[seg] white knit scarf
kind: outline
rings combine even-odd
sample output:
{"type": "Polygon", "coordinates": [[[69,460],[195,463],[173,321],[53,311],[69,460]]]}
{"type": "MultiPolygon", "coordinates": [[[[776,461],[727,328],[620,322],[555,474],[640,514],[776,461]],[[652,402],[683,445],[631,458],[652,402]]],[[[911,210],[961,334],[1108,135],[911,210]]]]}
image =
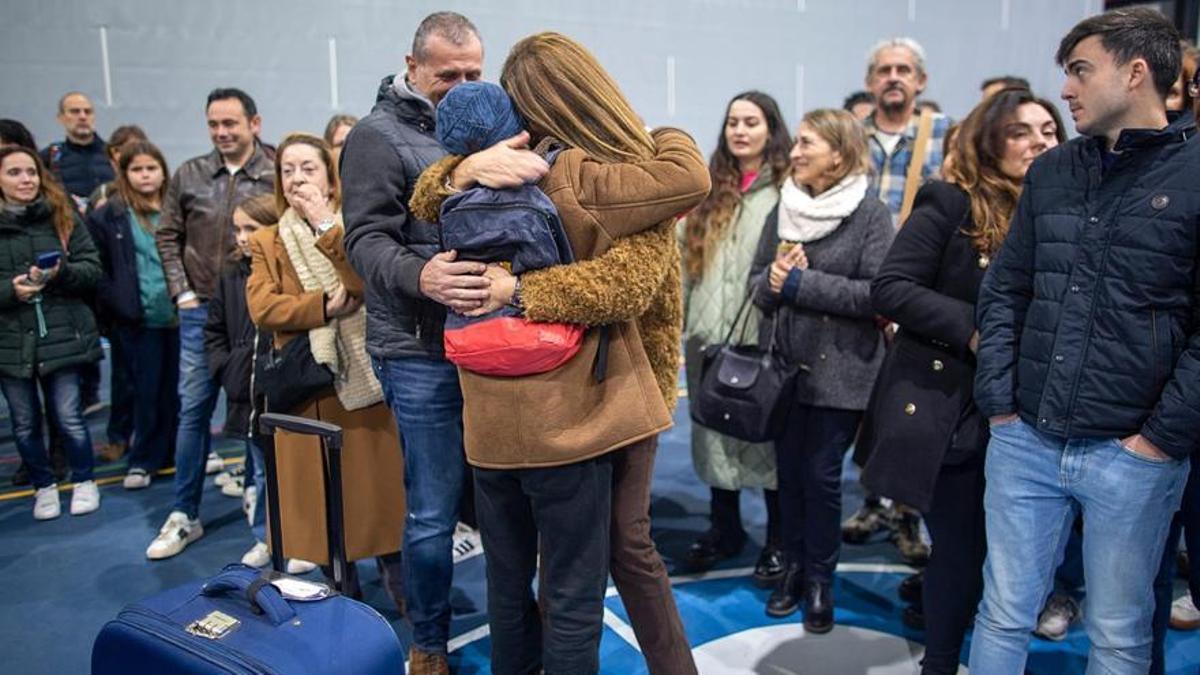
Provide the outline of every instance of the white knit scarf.
{"type": "Polygon", "coordinates": [[[868,180],[866,174],[852,174],[814,198],[805,189],[799,186],[790,178],[782,185],[778,223],[779,240],[804,243],[821,239],[832,233],[860,204],[868,189],[868,180]]]}
{"type": "MultiPolygon", "coordinates": [[[[323,326],[309,330],[310,349],[316,362],[326,365],[336,374],[334,384],[340,402],[347,411],[368,407],[383,400],[382,389],[374,374],[365,347],[365,308],[360,307],[356,312],[333,320],[323,326]]],[[[343,286],[332,263],[316,246],[317,236],[292,208],[288,208],[279,221],[278,230],[287,253],[305,291],[321,291],[330,296],[343,286]]],[[[340,227],[341,214],[337,213],[336,219],[340,227]]]]}

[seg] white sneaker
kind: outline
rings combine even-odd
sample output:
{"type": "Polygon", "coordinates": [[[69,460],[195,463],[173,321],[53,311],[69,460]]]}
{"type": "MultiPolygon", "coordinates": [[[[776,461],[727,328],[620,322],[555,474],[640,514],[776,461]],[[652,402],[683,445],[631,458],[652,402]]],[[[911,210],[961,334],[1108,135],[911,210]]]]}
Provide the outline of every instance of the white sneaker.
{"type": "Polygon", "coordinates": [[[183,512],[173,511],[160,530],[159,534],[151,543],[145,552],[148,559],[155,560],[169,558],[181,552],[186,546],[202,537],[204,533],[202,525],[198,519],[189,520],[183,512]]]}
{"type": "Polygon", "coordinates": [[[271,564],[271,558],[268,546],[262,542],[258,542],[250,550],[245,553],[241,559],[242,564],[257,568],[264,568],[271,564]]]}
{"type": "Polygon", "coordinates": [[[225,466],[224,460],[215,452],[210,452],[207,458],[205,468],[206,474],[211,474],[218,473],[224,470],[225,466]]]}
{"type": "Polygon", "coordinates": [[[1072,623],[1080,618],[1081,611],[1078,603],[1070,595],[1055,593],[1048,601],[1040,615],[1035,634],[1052,641],[1060,641],[1065,638],[1072,623]]]}
{"type": "Polygon", "coordinates": [[[150,486],[151,482],[151,475],[143,469],[131,469],[124,478],[123,483],[124,490],[133,490],[142,489],[150,486]]]}
{"type": "Polygon", "coordinates": [[[70,507],[70,514],[73,516],[84,515],[96,511],[100,505],[100,495],[95,480],[75,484],[73,491],[70,507]]]}
{"type": "Polygon", "coordinates": [[[459,521],[454,532],[452,549],[453,553],[453,563],[456,564],[479,555],[483,552],[480,534],[477,530],[459,521]]]}
{"type": "Polygon", "coordinates": [[[217,474],[213,481],[216,486],[224,487],[245,474],[245,464],[238,464],[229,469],[224,470],[217,474]]]}
{"type": "Polygon", "coordinates": [[[1200,627],[1200,610],[1196,607],[1190,594],[1186,593],[1171,604],[1170,627],[1177,630],[1186,631],[1195,630],[1200,627]]]}
{"type": "Polygon", "coordinates": [[[305,574],[317,568],[316,564],[305,560],[292,558],[288,560],[285,566],[287,574],[298,575],[305,574]]]}
{"type": "Polygon", "coordinates": [[[57,518],[61,515],[61,506],[57,483],[36,490],[33,515],[36,520],[49,520],[57,518]]]}
{"type": "Polygon", "coordinates": [[[244,489],[245,485],[244,476],[238,476],[222,487],[220,492],[225,496],[235,498],[242,498],[244,495],[244,489]]]}

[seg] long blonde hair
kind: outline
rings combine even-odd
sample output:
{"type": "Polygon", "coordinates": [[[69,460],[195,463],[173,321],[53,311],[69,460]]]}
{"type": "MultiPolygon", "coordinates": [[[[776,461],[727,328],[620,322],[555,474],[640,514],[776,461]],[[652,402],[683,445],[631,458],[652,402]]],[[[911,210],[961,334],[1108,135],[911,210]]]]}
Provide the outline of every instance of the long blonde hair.
{"type": "Polygon", "coordinates": [[[655,146],[642,121],[614,81],[589,51],[577,42],[559,33],[544,32],[521,39],[511,50],[502,69],[500,83],[509,94],[535,137],[551,136],[572,147],[581,149],[594,159],[610,163],[637,161],[653,158],[655,146]]]}

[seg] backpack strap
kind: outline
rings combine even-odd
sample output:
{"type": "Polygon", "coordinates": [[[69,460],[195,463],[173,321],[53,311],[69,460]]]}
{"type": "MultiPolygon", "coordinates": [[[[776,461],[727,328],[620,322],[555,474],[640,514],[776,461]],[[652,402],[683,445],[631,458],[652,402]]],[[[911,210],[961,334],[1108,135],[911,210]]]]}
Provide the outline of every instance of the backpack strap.
{"type": "Polygon", "coordinates": [[[913,152],[907,171],[901,208],[898,223],[902,226],[912,210],[916,194],[922,181],[922,170],[927,156],[932,135],[933,113],[930,109],[926,108],[921,111],[918,126],[918,132],[914,142],[913,152]]]}

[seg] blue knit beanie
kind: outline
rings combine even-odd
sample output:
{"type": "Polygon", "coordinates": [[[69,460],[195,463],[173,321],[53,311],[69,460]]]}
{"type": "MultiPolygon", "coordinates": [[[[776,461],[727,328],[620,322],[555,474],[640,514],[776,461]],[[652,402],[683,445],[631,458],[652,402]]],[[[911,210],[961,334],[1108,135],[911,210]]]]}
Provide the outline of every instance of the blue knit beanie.
{"type": "Polygon", "coordinates": [[[474,81],[460,84],[452,88],[438,104],[436,129],[439,143],[449,154],[468,155],[491,146],[520,132],[523,128],[523,122],[506,92],[497,84],[474,81]]]}

